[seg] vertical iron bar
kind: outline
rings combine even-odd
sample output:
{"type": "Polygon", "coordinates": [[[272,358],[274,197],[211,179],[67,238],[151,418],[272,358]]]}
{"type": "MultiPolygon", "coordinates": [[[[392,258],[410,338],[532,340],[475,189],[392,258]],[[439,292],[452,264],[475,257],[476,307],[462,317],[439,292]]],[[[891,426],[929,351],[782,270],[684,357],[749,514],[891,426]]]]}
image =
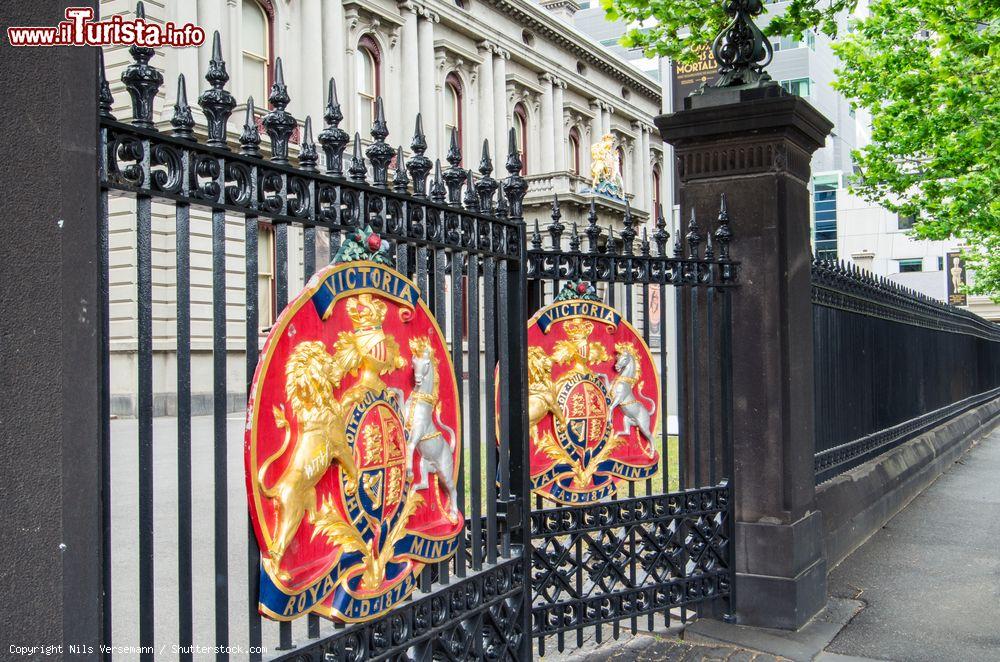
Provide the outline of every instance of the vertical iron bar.
{"type": "MultiPolygon", "coordinates": [[[[469,420],[469,443],[471,467],[471,545],[473,570],[481,570],[483,557],[482,523],[482,471],[481,458],[483,442],[481,431],[481,414],[484,404],[480,398],[480,351],[479,256],[470,253],[468,260],[468,305],[469,405],[467,409],[469,420]]],[[[487,379],[491,378],[490,367],[487,363],[486,369],[487,379]]],[[[484,407],[491,408],[492,404],[487,402],[484,407]]],[[[492,448],[487,447],[486,452],[492,452],[492,448]]],[[[489,431],[485,438],[490,439],[489,431]]]]}
{"type": "MultiPolygon", "coordinates": [[[[650,323],[649,298],[650,286],[648,282],[648,272],[647,274],[647,281],[643,283],[642,290],[642,298],[640,307],[643,312],[643,319],[642,336],[647,348],[650,347],[650,323]]],[[[664,408],[666,399],[663,394],[663,375],[661,371],[657,387],[661,395],[660,400],[660,410],[664,408]]],[[[655,613],[649,612],[647,619],[647,630],[653,631],[655,627],[655,613]]],[[[648,496],[652,494],[652,478],[647,478],[645,482],[645,495],[648,496]]],[[[655,445],[653,440],[649,440],[650,450],[655,452],[655,445]]],[[[651,429],[655,429],[656,425],[654,418],[650,423],[651,429]]],[[[661,434],[665,434],[665,430],[661,430],[661,434]]]]}
{"type": "MultiPolygon", "coordinates": [[[[102,644],[110,644],[112,640],[112,602],[111,499],[110,400],[110,307],[109,220],[108,189],[102,186],[99,198],[99,250],[100,268],[99,281],[102,347],[101,345],[101,427],[102,535],[102,579],[103,598],[102,644]]],[[[107,130],[101,129],[98,150],[98,161],[102,182],[107,178],[107,130]]],[[[111,652],[104,652],[101,658],[106,662],[111,662],[111,652]]]]}
{"type": "MultiPolygon", "coordinates": [[[[676,335],[678,407],[678,461],[677,465],[678,483],[678,490],[682,492],[686,489],[686,469],[687,419],[689,408],[687,397],[687,381],[692,363],[689,347],[683,310],[685,290],[687,286],[683,284],[683,265],[680,265],[678,277],[679,284],[675,283],[675,331],[676,335]]],[[[678,540],[683,540],[684,517],[679,517],[677,521],[679,529],[678,540]]],[[[681,624],[687,622],[686,606],[682,605],[680,611],[681,624]]],[[[682,557],[680,567],[679,580],[685,576],[682,557]]],[[[681,496],[683,507],[686,508],[686,500],[681,496]]]]}
{"type": "MultiPolygon", "coordinates": [[[[152,437],[153,433],[152,332],[151,197],[139,194],[136,199],[137,235],[137,292],[138,384],[137,403],[138,425],[139,507],[139,632],[140,645],[144,651],[151,651],[154,643],[155,612],[154,561],[154,510],[152,437]]],[[[142,652],[139,659],[153,661],[153,652],[142,652]]],[[[149,160],[147,144],[144,161],[149,160]]]]}
{"type": "Polygon", "coordinates": [[[665,284],[659,284],[660,307],[659,314],[659,324],[660,334],[659,338],[660,358],[661,401],[661,421],[662,437],[661,460],[664,479],[663,488],[663,493],[670,493],[669,477],[670,477],[668,453],[669,447],[669,438],[668,395],[664,386],[669,383],[667,368],[666,300],[665,296],[667,291],[665,284]]]}
{"type": "MultiPolygon", "coordinates": [[[[635,526],[628,526],[629,568],[629,579],[632,588],[637,588],[637,569],[636,565],[637,549],[635,526]]],[[[633,261],[631,257],[626,257],[625,307],[626,317],[629,324],[633,324],[633,290],[632,275],[633,261]]],[[[638,626],[638,618],[633,615],[630,620],[631,630],[632,635],[637,634],[638,626]]],[[[629,498],[635,498],[635,481],[627,481],[629,498]]],[[[631,251],[627,244],[626,250],[631,251]]]]}
{"type": "MultiPolygon", "coordinates": [[[[510,474],[511,425],[511,384],[510,379],[513,369],[510,342],[514,330],[510,315],[510,303],[511,291],[508,265],[506,261],[500,261],[498,265],[498,308],[499,334],[498,359],[500,367],[501,383],[499,387],[499,427],[500,431],[499,468],[498,476],[500,500],[509,503],[511,483],[510,474]]],[[[508,519],[508,526],[504,527],[501,538],[502,558],[510,558],[511,533],[508,519]]]]}
{"type": "Polygon", "coordinates": [[[686,292],[686,285],[680,284],[675,286],[675,318],[677,378],[678,402],[678,442],[677,446],[678,460],[677,466],[678,490],[683,491],[686,487],[685,471],[686,461],[685,447],[687,443],[687,382],[691,362],[688,347],[685,320],[682,309],[684,305],[683,299],[686,292]]]}
{"type": "MultiPolygon", "coordinates": [[[[496,434],[496,377],[497,361],[496,342],[497,338],[496,259],[487,256],[484,260],[484,307],[485,337],[485,366],[486,372],[485,387],[486,393],[485,404],[487,439],[496,434]]],[[[487,534],[486,547],[487,563],[496,564],[498,547],[497,514],[497,449],[495,443],[484,444],[486,455],[486,474],[487,534]]]]}
{"type": "MultiPolygon", "coordinates": [[[[315,240],[316,228],[313,226],[308,226],[303,229],[302,235],[303,241],[303,270],[304,274],[303,283],[308,283],[310,279],[316,270],[316,253],[315,240]]],[[[314,640],[320,636],[320,627],[319,616],[313,613],[309,613],[307,617],[307,637],[314,640]]]]}
{"type": "MultiPolygon", "coordinates": [[[[274,224],[275,260],[274,268],[275,280],[275,308],[280,313],[288,303],[288,225],[284,223],[274,224]]],[[[289,650],[293,647],[291,622],[283,621],[279,623],[279,643],[278,650],[289,650]]]]}
{"type": "MultiPolygon", "coordinates": [[[[451,351],[456,383],[458,387],[458,409],[461,415],[465,413],[463,392],[465,381],[464,376],[463,347],[464,321],[466,312],[463,305],[463,252],[453,250],[450,255],[451,259],[451,299],[452,316],[451,320],[452,342],[451,351]]],[[[463,514],[467,512],[465,502],[464,457],[459,456],[459,469],[456,490],[458,498],[458,508],[463,514]]],[[[459,536],[457,551],[455,557],[456,577],[466,577],[465,534],[459,536]]],[[[461,420],[455,434],[462,435],[464,420],[461,420]]],[[[474,260],[474,256],[470,255],[469,261],[474,260]]],[[[460,449],[465,447],[461,444],[460,449]]]]}
{"type": "MultiPolygon", "coordinates": [[[[434,301],[434,314],[436,319],[443,322],[447,319],[447,301],[446,292],[447,286],[446,273],[448,265],[448,255],[444,249],[436,249],[434,253],[434,280],[433,290],[435,294],[434,301]]],[[[438,563],[439,577],[442,584],[450,584],[450,570],[451,560],[438,563]]],[[[451,342],[455,343],[454,335],[451,342]]],[[[459,379],[457,384],[462,385],[459,379]]]]}
{"type": "Polygon", "coordinates": [[[716,485],[717,475],[716,459],[715,418],[718,407],[717,396],[715,389],[714,371],[711,366],[713,359],[720,355],[716,352],[715,341],[713,301],[717,292],[713,289],[708,289],[705,294],[706,303],[707,349],[705,354],[709,368],[706,372],[708,398],[709,398],[707,413],[708,419],[709,454],[708,459],[708,475],[709,485],[716,485]]]}
{"type": "Polygon", "coordinates": [[[176,203],[175,212],[176,282],[177,396],[177,424],[178,564],[178,611],[179,625],[178,642],[183,652],[179,657],[182,662],[193,659],[189,648],[193,642],[192,553],[191,401],[190,326],[190,206],[184,203],[176,203]]]}
{"type": "Polygon", "coordinates": [[[699,334],[698,329],[699,316],[698,311],[698,288],[692,284],[690,291],[690,308],[689,312],[690,324],[690,346],[691,356],[689,365],[691,369],[691,389],[690,400],[692,404],[690,410],[692,419],[690,428],[691,432],[692,446],[690,450],[693,467],[693,479],[695,488],[701,486],[701,467],[702,461],[700,443],[700,413],[699,409],[700,397],[698,373],[701,363],[699,359],[701,353],[698,341],[699,334]]]}
{"type": "MultiPolygon", "coordinates": [[[[227,421],[226,326],[227,319],[226,302],[226,223],[225,210],[213,208],[212,215],[213,310],[213,417],[214,439],[214,489],[215,511],[214,523],[215,547],[215,642],[217,646],[228,646],[228,512],[227,421]]],[[[228,654],[221,649],[216,656],[218,660],[228,660],[228,654]]]]}
{"type": "MultiPolygon", "coordinates": [[[[428,286],[428,249],[421,245],[416,251],[416,284],[425,302],[433,313],[433,295],[428,286]]],[[[420,589],[425,593],[430,591],[431,587],[431,572],[429,571],[421,573],[418,581],[420,589]]]]}
{"type": "MultiPolygon", "coordinates": [[[[246,390],[249,397],[258,360],[259,307],[258,216],[247,215],[245,219],[245,289],[246,317],[245,321],[246,343],[246,390]]],[[[258,602],[260,571],[260,552],[252,522],[247,518],[248,560],[248,617],[250,656],[250,662],[259,662],[262,658],[260,650],[262,640],[261,619],[258,608],[258,602]]]]}
{"type": "Polygon", "coordinates": [[[729,574],[730,593],[728,602],[729,612],[724,618],[729,622],[736,622],[736,593],[734,543],[736,539],[735,510],[736,487],[734,472],[734,444],[732,426],[733,403],[732,398],[732,330],[731,293],[729,289],[723,289],[720,293],[722,297],[722,317],[721,360],[719,364],[721,372],[722,439],[725,467],[725,476],[728,480],[729,497],[727,503],[727,512],[729,543],[726,548],[728,553],[726,561],[729,574]]]}

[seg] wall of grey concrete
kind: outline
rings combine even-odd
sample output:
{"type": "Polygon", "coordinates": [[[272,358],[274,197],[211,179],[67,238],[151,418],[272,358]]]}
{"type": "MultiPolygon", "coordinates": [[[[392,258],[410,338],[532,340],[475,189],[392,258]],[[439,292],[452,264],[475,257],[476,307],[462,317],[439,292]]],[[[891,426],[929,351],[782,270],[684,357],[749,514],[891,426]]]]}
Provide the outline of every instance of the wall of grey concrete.
{"type": "Polygon", "coordinates": [[[967,411],[875,459],[818,486],[816,503],[823,516],[825,553],[828,570],[832,568],[863,543],[929,485],[978,438],[1000,423],[1000,398],[967,411]]]}

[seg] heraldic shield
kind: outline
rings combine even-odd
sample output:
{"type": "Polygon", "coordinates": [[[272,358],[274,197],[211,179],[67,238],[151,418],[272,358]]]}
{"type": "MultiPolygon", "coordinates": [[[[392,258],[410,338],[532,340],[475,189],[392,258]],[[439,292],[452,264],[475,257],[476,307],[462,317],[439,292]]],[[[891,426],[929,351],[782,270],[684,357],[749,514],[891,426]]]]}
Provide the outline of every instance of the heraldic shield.
{"type": "Polygon", "coordinates": [[[600,302],[593,287],[584,281],[567,283],[554,301],[528,321],[528,385],[531,483],[533,491],[549,500],[566,504],[590,503],[615,495],[618,480],[640,480],[652,477],[658,471],[659,457],[653,442],[660,413],[659,379],[648,347],[636,330],[612,308],[600,302]]]}
{"type": "Polygon", "coordinates": [[[333,264],[318,272],[281,314],[262,350],[248,404],[245,455],[247,489],[250,513],[262,555],[259,610],[268,617],[287,621],[310,611],[345,622],[365,621],[386,611],[409,595],[424,564],[448,559],[455,551],[465,518],[457,509],[456,484],[461,456],[460,419],[457,384],[442,333],[414,284],[389,266],[388,245],[368,229],[348,237],[333,264]]]}

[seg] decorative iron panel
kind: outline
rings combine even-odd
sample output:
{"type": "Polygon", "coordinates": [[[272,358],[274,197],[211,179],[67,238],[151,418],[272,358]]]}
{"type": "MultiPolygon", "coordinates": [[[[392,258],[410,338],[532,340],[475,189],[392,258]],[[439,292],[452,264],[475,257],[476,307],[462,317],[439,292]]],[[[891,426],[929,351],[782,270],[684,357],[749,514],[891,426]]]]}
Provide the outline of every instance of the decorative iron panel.
{"type": "Polygon", "coordinates": [[[518,660],[522,636],[519,627],[523,605],[523,558],[517,556],[443,588],[439,591],[402,605],[376,620],[352,626],[330,637],[274,659],[278,661],[325,662],[341,661],[352,662],[391,660],[470,660],[475,659],[518,660]]]}
{"type": "Polygon", "coordinates": [[[730,487],[725,481],[717,486],[661,495],[632,498],[580,507],[557,507],[532,512],[530,520],[532,541],[532,635],[538,637],[652,613],[667,614],[673,609],[729,595],[731,583],[730,547],[730,487]]]}

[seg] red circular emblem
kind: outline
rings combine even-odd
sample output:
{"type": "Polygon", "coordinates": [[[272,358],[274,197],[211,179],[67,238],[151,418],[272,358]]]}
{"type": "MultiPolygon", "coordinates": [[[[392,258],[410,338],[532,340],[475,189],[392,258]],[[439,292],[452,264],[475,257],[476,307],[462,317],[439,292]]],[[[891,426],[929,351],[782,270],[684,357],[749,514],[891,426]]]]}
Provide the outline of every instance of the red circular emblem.
{"type": "Polygon", "coordinates": [[[539,311],[528,323],[528,379],[529,427],[531,443],[530,466],[532,489],[543,497],[561,503],[574,504],[594,502],[615,494],[618,480],[643,480],[656,474],[660,458],[654,447],[660,411],[659,379],[648,347],[634,328],[612,308],[599,302],[586,282],[567,284],[555,302],[539,311]]]}
{"type": "MultiPolygon", "coordinates": [[[[443,335],[412,282],[391,268],[367,260],[327,266],[283,312],[268,336],[259,361],[248,406],[245,457],[249,508],[262,555],[260,611],[271,618],[287,620],[311,611],[348,622],[371,619],[407,597],[425,563],[447,559],[455,550],[465,519],[458,510],[455,490],[461,454],[460,422],[456,381],[443,335]]],[[[367,245],[379,239],[371,233],[367,245]]]]}

